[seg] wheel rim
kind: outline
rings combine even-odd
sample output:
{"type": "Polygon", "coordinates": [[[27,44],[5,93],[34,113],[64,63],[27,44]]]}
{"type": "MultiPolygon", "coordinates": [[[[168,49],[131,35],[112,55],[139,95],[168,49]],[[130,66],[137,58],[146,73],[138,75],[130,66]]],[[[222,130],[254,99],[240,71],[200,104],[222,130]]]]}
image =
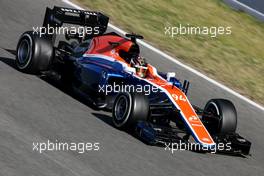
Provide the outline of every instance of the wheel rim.
{"type": "Polygon", "coordinates": [[[220,116],[218,107],[215,103],[211,102],[210,103],[207,108],[206,111],[207,111],[213,114],[214,115],[215,115],[219,116],[219,114],[220,116]]]}
{"type": "Polygon", "coordinates": [[[21,64],[25,64],[29,57],[30,52],[29,48],[30,46],[28,41],[24,39],[25,40],[22,40],[18,50],[18,59],[20,63],[21,64]]]}
{"type": "Polygon", "coordinates": [[[22,39],[19,44],[17,51],[17,65],[20,69],[24,69],[25,68],[29,65],[32,55],[32,41],[31,37],[27,34],[25,34],[22,38],[22,39]]]}
{"type": "Polygon", "coordinates": [[[214,133],[220,132],[219,131],[221,128],[221,120],[222,120],[221,118],[219,109],[216,103],[212,102],[210,102],[207,107],[206,110],[206,111],[210,113],[216,117],[218,117],[218,122],[217,124],[213,130],[214,130],[214,133]]]}
{"type": "Polygon", "coordinates": [[[115,108],[115,114],[116,120],[121,121],[123,121],[125,118],[129,107],[128,106],[128,99],[124,96],[120,96],[117,101],[115,108]]]}

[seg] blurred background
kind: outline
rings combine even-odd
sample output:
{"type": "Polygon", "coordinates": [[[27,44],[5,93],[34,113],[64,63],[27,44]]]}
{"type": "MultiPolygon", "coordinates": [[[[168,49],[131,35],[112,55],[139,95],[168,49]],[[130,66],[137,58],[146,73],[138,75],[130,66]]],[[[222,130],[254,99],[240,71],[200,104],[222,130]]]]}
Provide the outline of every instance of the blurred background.
{"type": "Polygon", "coordinates": [[[259,103],[264,104],[264,52],[263,48],[264,44],[263,36],[264,30],[264,24],[259,17],[260,14],[254,14],[250,8],[245,8],[245,4],[260,13],[264,11],[264,0],[242,0],[238,1],[232,0],[199,0],[190,0],[186,1],[178,0],[135,0],[127,2],[126,0],[96,0],[92,1],[86,0],[78,0],[78,2],[92,9],[101,11],[110,16],[111,22],[122,28],[126,31],[142,34],[148,42],[175,57],[197,69],[212,78],[216,79],[229,87],[259,103]],[[186,25],[204,27],[231,27],[232,34],[228,35],[219,35],[213,38],[208,35],[176,35],[173,37],[166,35],[164,29],[168,24],[172,26],[186,25]]]}

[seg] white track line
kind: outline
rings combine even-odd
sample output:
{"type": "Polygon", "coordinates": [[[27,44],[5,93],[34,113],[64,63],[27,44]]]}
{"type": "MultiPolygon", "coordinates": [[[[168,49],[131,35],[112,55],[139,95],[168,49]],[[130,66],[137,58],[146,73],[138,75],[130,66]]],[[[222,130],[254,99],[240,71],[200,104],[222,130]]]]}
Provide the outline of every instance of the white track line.
{"type": "Polygon", "coordinates": [[[263,17],[264,17],[264,14],[251,7],[236,0],[234,0],[232,1],[247,9],[263,17]]]}
{"type": "MultiPolygon", "coordinates": [[[[175,58],[174,58],[170,56],[158,49],[141,40],[138,40],[139,43],[145,47],[153,51],[167,59],[182,67],[195,74],[204,79],[221,88],[233,95],[241,99],[258,108],[263,111],[264,111],[264,107],[249,99],[248,98],[241,95],[233,90],[218,82],[210,78],[198,71],[184,64],[175,58]]],[[[65,3],[77,9],[84,10],[83,8],[78,5],[74,4],[75,3],[68,1],[70,0],[61,0],[65,3]]],[[[119,28],[109,23],[108,26],[114,30],[124,35],[126,32],[119,28]]]]}

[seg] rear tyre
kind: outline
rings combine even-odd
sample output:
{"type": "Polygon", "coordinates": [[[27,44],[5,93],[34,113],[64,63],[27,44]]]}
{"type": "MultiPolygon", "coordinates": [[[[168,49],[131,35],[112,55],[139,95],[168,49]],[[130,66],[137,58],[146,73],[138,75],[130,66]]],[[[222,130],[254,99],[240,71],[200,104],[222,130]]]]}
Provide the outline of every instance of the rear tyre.
{"type": "Polygon", "coordinates": [[[17,45],[16,56],[16,65],[18,69],[19,70],[26,73],[30,73],[35,74],[41,71],[49,70],[48,69],[49,67],[53,57],[53,47],[52,42],[44,37],[40,37],[36,32],[34,35],[33,31],[28,31],[24,33],[23,33],[20,38],[17,45]]]}
{"type": "Polygon", "coordinates": [[[123,129],[129,129],[135,126],[138,121],[146,121],[148,117],[149,113],[149,103],[148,99],[145,95],[136,93],[123,92],[118,94],[114,102],[114,104],[112,110],[112,117],[113,123],[116,128],[123,129]]]}
{"type": "Polygon", "coordinates": [[[237,125],[237,113],[235,107],[231,101],[223,99],[213,99],[209,101],[208,102],[204,109],[206,115],[203,116],[203,121],[207,122],[209,123],[205,123],[205,125],[210,133],[215,134],[222,134],[233,133],[236,131],[237,125]]]}

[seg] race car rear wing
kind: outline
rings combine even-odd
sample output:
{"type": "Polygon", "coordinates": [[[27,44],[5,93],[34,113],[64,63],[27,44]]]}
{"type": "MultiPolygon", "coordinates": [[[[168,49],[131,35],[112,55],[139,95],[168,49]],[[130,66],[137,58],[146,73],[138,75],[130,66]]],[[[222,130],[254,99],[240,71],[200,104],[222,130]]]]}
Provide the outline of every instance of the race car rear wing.
{"type": "MultiPolygon", "coordinates": [[[[61,7],[54,6],[53,9],[51,9],[47,7],[46,10],[45,16],[44,18],[43,27],[61,27],[64,23],[78,25],[85,27],[97,27],[99,31],[98,35],[102,34],[106,31],[109,19],[109,17],[108,17],[103,14],[99,12],[74,9],[71,8],[61,7]]],[[[53,38],[54,39],[56,34],[52,34],[54,35],[48,36],[53,38]]]]}

